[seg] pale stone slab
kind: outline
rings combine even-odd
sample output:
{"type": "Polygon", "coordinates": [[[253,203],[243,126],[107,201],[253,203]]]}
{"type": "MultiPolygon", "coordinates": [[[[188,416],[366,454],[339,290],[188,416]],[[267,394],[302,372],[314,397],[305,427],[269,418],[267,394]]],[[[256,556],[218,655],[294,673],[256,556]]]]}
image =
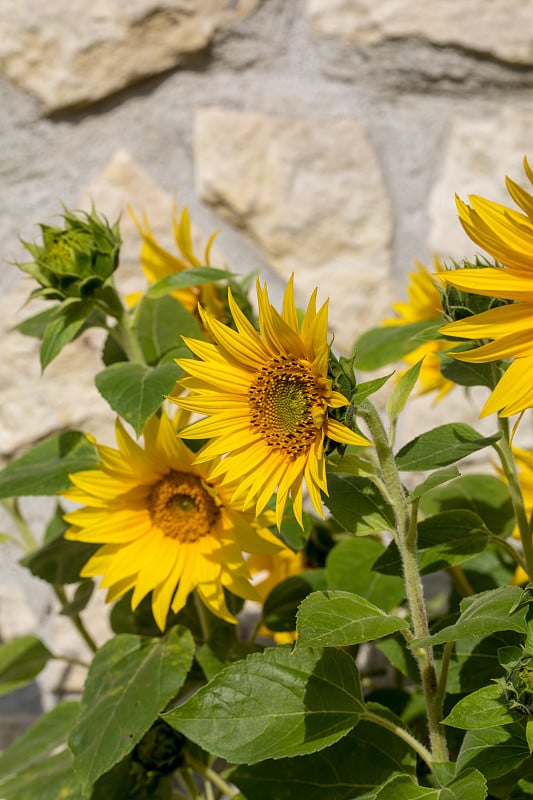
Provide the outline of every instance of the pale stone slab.
{"type": "Polygon", "coordinates": [[[506,189],[504,180],[507,175],[533,193],[533,189],[525,176],[522,164],[525,156],[529,156],[529,161],[533,165],[533,152],[531,134],[533,123],[533,113],[522,110],[514,106],[507,106],[500,109],[494,109],[483,116],[459,115],[452,121],[445,146],[440,174],[431,194],[429,206],[430,220],[429,244],[432,250],[438,253],[445,259],[449,257],[456,259],[469,258],[483,251],[466,236],[458,219],[455,203],[455,193],[467,202],[469,194],[478,195],[511,207],[515,206],[506,189]]]}
{"type": "Polygon", "coordinates": [[[533,4],[522,0],[470,0],[466,4],[455,0],[427,0],[421,3],[408,0],[307,0],[307,12],[310,23],[316,33],[337,38],[359,45],[375,45],[387,40],[412,37],[438,45],[450,45],[486,54],[507,62],[519,64],[533,64],[533,40],[531,36],[533,25],[533,4]]]}
{"type": "Polygon", "coordinates": [[[330,296],[330,320],[336,336],[335,341],[342,350],[350,347],[356,334],[383,318],[389,302],[391,211],[378,160],[359,122],[346,119],[330,122],[320,122],[229,111],[218,108],[204,108],[197,113],[195,128],[196,177],[199,196],[252,237],[263,249],[268,264],[285,280],[294,271],[297,296],[303,304],[315,286],[319,286],[319,300],[330,296]]]}
{"type": "Polygon", "coordinates": [[[218,29],[238,20],[254,11],[259,0],[127,0],[94,0],[88,3],[83,0],[3,0],[0,18],[0,71],[19,86],[36,96],[48,112],[71,106],[85,105],[110,95],[133,83],[177,66],[189,55],[205,49],[218,29]]]}

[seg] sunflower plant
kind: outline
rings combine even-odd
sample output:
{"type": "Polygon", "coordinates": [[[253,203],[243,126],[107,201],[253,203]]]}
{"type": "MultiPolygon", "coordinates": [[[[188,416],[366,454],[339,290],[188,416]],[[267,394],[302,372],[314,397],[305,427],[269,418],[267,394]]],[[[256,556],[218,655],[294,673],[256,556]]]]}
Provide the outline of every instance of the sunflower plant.
{"type": "MultiPolygon", "coordinates": [[[[516,800],[533,796],[533,651],[532,455],[523,418],[533,405],[531,324],[533,305],[533,195],[509,179],[507,188],[519,211],[475,196],[458,200],[459,220],[482,252],[474,261],[418,263],[391,318],[360,335],[350,353],[335,352],[326,303],[318,304],[316,291],[298,307],[298,274],[288,279],[279,309],[271,301],[266,283],[211,264],[212,235],[200,251],[193,244],[188,209],[175,210],[172,223],[176,252],[164,249],[155,238],[146,215],[131,211],[140,236],[140,266],[147,280],[145,290],[123,298],[114,281],[120,266],[120,229],[97,213],[65,212],[61,226],[41,226],[42,242],[24,245],[32,259],[19,266],[37,284],[30,296],[46,306],[19,324],[17,332],[39,340],[42,369],[90,327],[104,329],[101,367],[93,378],[114,423],[114,442],[98,442],[90,431],[64,430],[44,438],[0,471],[0,494],[9,520],[7,539],[21,547],[21,564],[38,580],[45,581],[80,642],[83,691],[49,709],[0,756],[0,797],[4,800],[314,800],[516,800]],[[426,396],[438,404],[450,392],[459,393],[491,426],[480,431],[461,420],[447,421],[398,445],[403,420],[426,396]],[[55,498],[43,540],[38,541],[26,517],[24,496],[55,498]],[[104,588],[109,632],[103,642],[94,635],[94,597],[104,588]]],[[[16,690],[36,679],[51,660],[70,662],[36,631],[0,646],[0,693],[16,690]]]]}

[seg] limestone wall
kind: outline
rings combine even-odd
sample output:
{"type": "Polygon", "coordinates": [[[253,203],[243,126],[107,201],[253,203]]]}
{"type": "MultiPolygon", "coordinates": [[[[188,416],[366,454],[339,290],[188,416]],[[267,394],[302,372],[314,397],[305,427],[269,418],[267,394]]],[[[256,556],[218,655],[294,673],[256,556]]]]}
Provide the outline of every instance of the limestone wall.
{"type": "MultiPolygon", "coordinates": [[[[0,233],[2,264],[0,275],[0,319],[4,355],[0,361],[0,462],[5,461],[48,433],[74,425],[104,437],[110,432],[110,414],[91,383],[98,364],[99,337],[93,333],[68,347],[41,378],[38,368],[37,343],[9,331],[29,310],[20,308],[28,287],[10,262],[24,256],[18,239],[35,240],[38,222],[52,223],[63,207],[88,207],[91,201],[113,219],[131,202],[137,212],[145,211],[162,241],[170,241],[172,200],[188,205],[200,239],[219,227],[218,259],[245,273],[257,268],[271,282],[274,298],[292,270],[302,302],[317,283],[322,298],[331,296],[331,318],[339,347],[348,348],[355,335],[387,314],[391,299],[401,297],[404,280],[415,258],[430,263],[431,253],[459,257],[475,252],[455,219],[454,194],[476,193],[504,201],[504,174],[522,182],[522,157],[533,156],[533,0],[303,0],[4,0],[0,16],[0,233]]],[[[18,573],[14,555],[6,549],[0,601],[0,637],[49,624],[42,605],[47,596],[18,573]]],[[[437,409],[417,401],[412,412],[418,426],[461,415],[475,419],[478,413],[458,393],[437,409]]],[[[140,282],[137,236],[126,212],[123,219],[125,269],[121,278],[129,289],[140,282]]]]}

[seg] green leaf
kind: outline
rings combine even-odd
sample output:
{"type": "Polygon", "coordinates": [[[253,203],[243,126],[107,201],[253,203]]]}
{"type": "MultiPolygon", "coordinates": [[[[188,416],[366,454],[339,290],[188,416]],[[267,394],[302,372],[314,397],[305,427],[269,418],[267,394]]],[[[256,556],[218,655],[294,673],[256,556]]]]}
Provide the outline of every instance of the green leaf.
{"type": "Polygon", "coordinates": [[[422,359],[403,373],[397,382],[388,400],[386,408],[388,414],[391,420],[395,420],[399,415],[403,409],[409,397],[417,382],[419,376],[423,361],[422,359]]]}
{"type": "Polygon", "coordinates": [[[369,381],[358,383],[352,398],[353,405],[357,407],[359,405],[367,398],[379,390],[390,378],[394,373],[392,372],[384,376],[369,381]]]}
{"type": "Polygon", "coordinates": [[[79,778],[72,768],[72,758],[67,749],[43,759],[24,770],[4,782],[0,782],[0,789],[2,800],[59,800],[81,800],[87,796],[82,789],[79,778]]]}
{"type": "Polygon", "coordinates": [[[174,273],[158,281],[150,286],[145,294],[151,298],[157,298],[182,289],[231,278],[234,274],[228,271],[212,267],[197,267],[174,273]]]}
{"type": "Polygon", "coordinates": [[[404,579],[393,576],[379,574],[372,569],[374,563],[385,550],[385,546],[376,539],[368,537],[348,539],[340,542],[334,546],[327,556],[326,569],[327,588],[331,590],[341,590],[354,593],[362,596],[372,603],[387,611],[391,610],[399,604],[405,596],[404,579]]]}
{"type": "MultiPolygon", "coordinates": [[[[356,368],[362,371],[374,370],[401,359],[422,344],[423,339],[417,340],[417,336],[436,327],[436,319],[431,319],[404,325],[396,325],[377,327],[364,332],[356,342],[354,348],[356,355],[355,364],[356,368]]],[[[439,324],[442,324],[442,320],[438,320],[439,324]]]]}
{"type": "Polygon", "coordinates": [[[326,588],[325,570],[320,569],[313,569],[288,578],[274,587],[265,600],[262,611],[262,622],[272,631],[281,632],[296,631],[296,616],[297,610],[302,600],[315,590],[326,588]]]}
{"type": "MultiPolygon", "coordinates": [[[[470,511],[458,511],[446,511],[421,521],[418,525],[418,560],[421,574],[429,574],[468,561],[483,551],[489,542],[482,520],[470,511]]],[[[402,575],[402,565],[400,555],[396,544],[392,541],[385,552],[378,558],[373,567],[376,571],[389,575],[402,575]]]]}
{"type": "Polygon", "coordinates": [[[80,717],[69,739],[69,745],[74,756],[74,766],[85,784],[90,784],[122,759],[135,745],[183,684],[192,663],[194,643],[190,632],[182,628],[173,628],[163,639],[147,639],[130,634],[121,634],[105,643],[94,657],[90,667],[82,699],[80,717]]]}
{"type": "Polygon", "coordinates": [[[470,426],[463,423],[448,423],[421,434],[401,448],[396,457],[398,469],[402,471],[417,471],[428,470],[449,465],[481,449],[493,444],[501,438],[501,434],[497,433],[487,437],[482,436],[470,426]]]}
{"type": "Polygon", "coordinates": [[[529,757],[529,751],[523,726],[517,722],[510,725],[466,732],[457,760],[457,768],[458,774],[467,768],[476,768],[489,780],[498,778],[518,767],[529,757]]]}
{"type": "Polygon", "coordinates": [[[60,353],[64,346],[76,338],[82,331],[86,321],[93,311],[93,302],[68,299],[61,304],[57,310],[55,318],[48,324],[44,330],[40,352],[40,359],[42,371],[60,353]]]}
{"type": "Polygon", "coordinates": [[[95,583],[89,579],[83,579],[77,587],[72,600],[63,604],[60,613],[63,615],[71,617],[78,615],[86,608],[93,594],[95,587],[95,583]]]}
{"type": "Polygon", "coordinates": [[[504,671],[500,663],[499,656],[501,649],[523,641],[523,637],[518,632],[503,630],[486,637],[474,637],[457,641],[449,663],[446,687],[449,693],[456,694],[475,691],[489,683],[492,679],[501,677],[504,671]]]}
{"type": "Polygon", "coordinates": [[[55,317],[57,313],[57,305],[46,309],[22,321],[13,329],[18,331],[24,335],[36,338],[41,339],[47,326],[55,317]]]}
{"type": "Polygon", "coordinates": [[[459,476],[459,470],[454,466],[449,466],[433,472],[423,481],[414,488],[410,493],[408,499],[410,503],[422,497],[423,495],[441,485],[459,476]]]}
{"type": "Polygon", "coordinates": [[[375,800],[439,800],[441,793],[439,790],[418,786],[410,776],[404,775],[396,775],[380,789],[375,796],[375,800]]]}
{"type": "Polygon", "coordinates": [[[476,636],[486,636],[497,631],[512,630],[525,633],[527,629],[526,618],[527,608],[523,607],[518,611],[511,613],[514,606],[518,603],[522,596],[522,589],[517,586],[504,586],[497,589],[483,592],[473,597],[465,598],[461,603],[461,615],[455,624],[444,628],[434,635],[415,640],[411,645],[417,647],[424,647],[476,636]]]}
{"type": "Polygon", "coordinates": [[[374,483],[367,478],[358,476],[329,475],[328,480],[329,497],[324,497],[324,502],[334,518],[344,530],[360,535],[364,535],[394,528],[394,513],[392,507],[387,503],[374,483]]]}
{"type": "Polygon", "coordinates": [[[99,545],[71,541],[67,540],[61,535],[20,560],[21,564],[29,569],[34,575],[51,584],[65,585],[80,582],[80,571],[88,560],[98,549],[99,545]]]}
{"type": "Polygon", "coordinates": [[[355,728],[337,743],[321,751],[319,757],[311,755],[274,761],[267,760],[254,766],[240,766],[230,774],[230,780],[242,791],[245,796],[254,800],[333,800],[350,800],[375,797],[372,790],[381,785],[390,777],[398,772],[414,775],[415,758],[408,745],[393,733],[363,718],[355,728]]]}
{"type": "Polygon", "coordinates": [[[520,719],[519,712],[511,711],[500,685],[496,684],[491,684],[472,693],[461,699],[441,723],[465,730],[474,730],[510,724],[520,719]]]}
{"type": "Polygon", "coordinates": [[[35,636],[27,635],[14,640],[0,647],[0,695],[13,690],[33,680],[42,670],[52,655],[46,646],[35,636]]]}
{"type": "Polygon", "coordinates": [[[46,758],[60,745],[66,743],[66,739],[76,720],[79,709],[79,702],[65,702],[60,704],[40,717],[25,733],[0,756],[0,795],[4,796],[3,788],[6,780],[26,771],[46,758]]]}
{"type": "Polygon", "coordinates": [[[134,363],[126,363],[121,362],[113,364],[97,374],[95,380],[97,388],[104,398],[115,412],[132,425],[137,435],[140,435],[149,417],[157,411],[166,395],[170,393],[181,374],[180,368],[174,363],[164,363],[152,368],[134,363]]]}
{"type": "Polygon", "coordinates": [[[497,535],[504,536],[510,535],[514,527],[514,515],[508,487],[500,478],[487,474],[467,474],[459,477],[448,485],[433,489],[425,494],[421,500],[420,507],[425,516],[431,516],[442,511],[457,509],[464,509],[469,510],[478,515],[483,521],[488,530],[497,535]]]}
{"type": "Polygon", "coordinates": [[[342,651],[301,648],[294,652],[290,646],[279,646],[250,656],[227,667],[183,705],[163,715],[167,722],[212,754],[236,763],[252,763],[269,758],[278,758],[315,752],[340,739],[357,723],[364,708],[358,671],[352,658],[342,651]]]}
{"type": "Polygon", "coordinates": [[[409,677],[414,684],[420,683],[420,674],[419,669],[414,657],[411,652],[407,647],[406,641],[402,635],[397,634],[382,639],[374,643],[374,646],[386,656],[395,669],[407,677],[409,677]]]}
{"type": "MultiPolygon", "coordinates": [[[[452,793],[449,798],[449,800],[479,800],[484,800],[487,796],[487,783],[484,775],[476,769],[466,769],[449,783],[446,788],[452,793]]],[[[448,800],[443,795],[442,800],[448,800]]]]}
{"type": "Polygon", "coordinates": [[[136,310],[135,331],[139,340],[145,358],[148,364],[156,365],[165,354],[183,345],[185,358],[189,352],[183,344],[181,336],[186,336],[202,340],[203,335],[199,324],[193,315],[171,296],[167,295],[156,299],[144,296],[136,310]]]}
{"type": "Polygon", "coordinates": [[[68,488],[71,484],[68,474],[92,468],[96,465],[96,450],[83,433],[76,431],[68,431],[47,438],[19,457],[11,461],[0,473],[0,498],[34,495],[53,495],[68,488]]]}
{"type": "Polygon", "coordinates": [[[438,355],[441,359],[440,370],[443,376],[454,383],[461,386],[485,386],[492,390],[494,386],[493,364],[489,363],[471,363],[459,361],[443,352],[438,355]]]}
{"type": "Polygon", "coordinates": [[[342,591],[329,591],[327,592],[316,592],[308,596],[300,606],[297,617],[298,638],[296,646],[318,646],[329,647],[346,646],[378,639],[400,630],[408,628],[407,620],[389,614],[358,595],[342,591]]]}

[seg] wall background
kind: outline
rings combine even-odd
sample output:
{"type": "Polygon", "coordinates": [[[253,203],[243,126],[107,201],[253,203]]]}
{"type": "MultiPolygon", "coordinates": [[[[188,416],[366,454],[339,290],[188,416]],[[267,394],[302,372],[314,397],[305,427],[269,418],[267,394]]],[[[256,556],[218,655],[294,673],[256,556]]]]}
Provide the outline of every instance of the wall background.
{"type": "MultiPolygon", "coordinates": [[[[62,207],[96,207],[114,220],[130,202],[138,213],[145,210],[159,239],[171,247],[172,200],[188,205],[200,242],[218,227],[217,260],[245,273],[257,268],[269,282],[275,299],[292,270],[302,304],[316,284],[322,299],[331,296],[331,320],[339,347],[348,349],[356,334],[388,315],[391,300],[402,298],[405,279],[416,258],[430,265],[432,253],[458,258],[475,253],[455,217],[454,194],[476,193],[506,202],[504,174],[523,183],[522,158],[533,155],[533,0],[379,0],[95,0],[2,0],[0,19],[0,326],[4,351],[0,364],[0,464],[44,436],[65,427],[79,427],[111,442],[111,416],[93,386],[100,342],[95,331],[68,347],[41,378],[38,368],[37,343],[9,330],[36,307],[21,308],[28,289],[13,261],[25,257],[18,239],[35,240],[39,221],[53,224],[62,207]]],[[[45,588],[17,566],[18,553],[3,547],[0,575],[0,638],[37,630],[61,652],[81,652],[61,621],[50,614],[51,601],[45,588]]],[[[401,433],[404,438],[423,427],[461,417],[477,424],[477,407],[457,391],[436,409],[426,400],[416,401],[401,433]]],[[[126,212],[123,217],[123,287],[130,289],[142,284],[138,263],[139,240],[126,212]]],[[[39,687],[44,705],[50,704],[59,682],[76,689],[76,673],[64,677],[50,667],[39,687]]],[[[39,701],[35,686],[3,706],[5,721],[11,712],[35,714],[39,701]]],[[[25,505],[41,529],[42,503],[25,505]]]]}

